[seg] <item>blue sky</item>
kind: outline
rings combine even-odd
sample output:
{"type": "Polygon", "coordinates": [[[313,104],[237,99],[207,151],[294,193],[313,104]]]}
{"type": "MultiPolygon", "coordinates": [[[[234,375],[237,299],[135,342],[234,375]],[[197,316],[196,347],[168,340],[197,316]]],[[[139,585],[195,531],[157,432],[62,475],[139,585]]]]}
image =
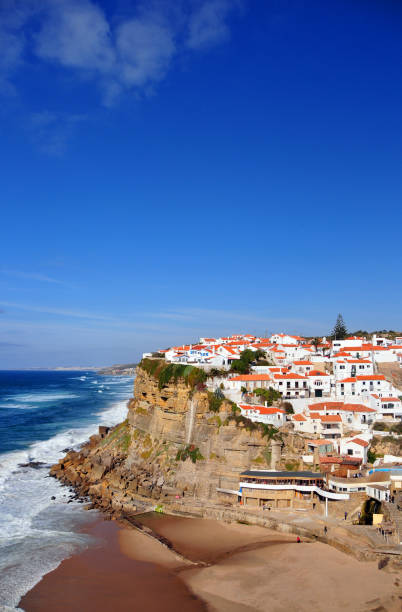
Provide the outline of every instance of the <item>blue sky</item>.
{"type": "Polygon", "coordinates": [[[402,296],[400,243],[402,180],[402,36],[402,9],[398,2],[266,0],[109,1],[69,0],[3,0],[0,9],[1,232],[0,289],[0,368],[104,363],[136,361],[141,352],[220,333],[285,331],[303,334],[327,334],[341,311],[350,329],[402,328],[401,311],[402,296]]]}

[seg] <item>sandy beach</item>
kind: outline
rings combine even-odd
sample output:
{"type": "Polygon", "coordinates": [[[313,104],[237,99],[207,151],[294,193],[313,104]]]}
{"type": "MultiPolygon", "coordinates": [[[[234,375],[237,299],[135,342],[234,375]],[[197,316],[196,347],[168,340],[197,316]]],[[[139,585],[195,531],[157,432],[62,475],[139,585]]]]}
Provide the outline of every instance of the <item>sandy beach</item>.
{"type": "Polygon", "coordinates": [[[28,612],[115,612],[140,611],[145,610],[153,612],[180,610],[182,612],[204,612],[208,607],[191,593],[185,584],[172,570],[184,566],[183,560],[161,544],[157,540],[133,530],[121,528],[115,521],[106,521],[100,519],[85,531],[96,538],[97,545],[81,553],[63,561],[60,566],[48,574],[29,592],[20,600],[19,607],[28,612]]]}
{"type": "Polygon", "coordinates": [[[204,610],[224,612],[249,612],[253,610],[274,612],[297,611],[364,611],[399,612],[402,600],[401,580],[397,574],[378,569],[377,564],[359,562],[327,545],[316,542],[303,542],[297,545],[295,535],[288,536],[256,526],[151,514],[142,516],[140,522],[172,542],[174,550],[169,549],[150,536],[133,529],[124,528],[116,523],[99,520],[88,530],[99,542],[97,546],[66,560],[54,571],[49,574],[21,600],[20,606],[27,612],[62,612],[84,610],[90,612],[160,610],[168,612],[179,609],[184,612],[204,610]]]}

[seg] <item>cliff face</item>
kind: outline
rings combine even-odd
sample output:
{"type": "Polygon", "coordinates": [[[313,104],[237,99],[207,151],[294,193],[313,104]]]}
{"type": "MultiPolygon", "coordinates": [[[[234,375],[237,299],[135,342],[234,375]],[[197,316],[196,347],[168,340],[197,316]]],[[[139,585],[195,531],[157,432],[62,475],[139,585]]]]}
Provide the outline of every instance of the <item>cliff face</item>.
{"type": "MultiPolygon", "coordinates": [[[[243,423],[234,421],[231,402],[223,401],[218,412],[211,412],[208,394],[205,390],[198,391],[186,385],[182,378],[158,388],[158,381],[141,368],[137,368],[133,399],[129,401],[128,417],[126,421],[110,431],[103,428],[78,452],[71,452],[51,469],[51,474],[76,487],[80,494],[88,494],[97,506],[129,513],[140,498],[151,499],[167,504],[179,497],[191,497],[201,500],[220,501],[216,487],[237,490],[240,472],[251,467],[262,468],[269,466],[270,456],[269,439],[260,431],[248,431],[243,423]]],[[[284,434],[283,439],[287,452],[297,460],[304,448],[303,439],[289,434],[284,434]]]]}

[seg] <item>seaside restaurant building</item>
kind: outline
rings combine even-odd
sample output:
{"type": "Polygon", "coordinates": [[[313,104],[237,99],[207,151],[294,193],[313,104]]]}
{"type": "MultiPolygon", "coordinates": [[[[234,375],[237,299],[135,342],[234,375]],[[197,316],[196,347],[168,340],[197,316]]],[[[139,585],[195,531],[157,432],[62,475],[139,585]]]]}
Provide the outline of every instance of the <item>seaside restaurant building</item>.
{"type": "Polygon", "coordinates": [[[257,508],[293,508],[310,506],[314,502],[342,500],[349,500],[349,495],[326,490],[325,475],[316,472],[304,471],[279,471],[247,470],[240,475],[239,494],[242,505],[257,508]]]}

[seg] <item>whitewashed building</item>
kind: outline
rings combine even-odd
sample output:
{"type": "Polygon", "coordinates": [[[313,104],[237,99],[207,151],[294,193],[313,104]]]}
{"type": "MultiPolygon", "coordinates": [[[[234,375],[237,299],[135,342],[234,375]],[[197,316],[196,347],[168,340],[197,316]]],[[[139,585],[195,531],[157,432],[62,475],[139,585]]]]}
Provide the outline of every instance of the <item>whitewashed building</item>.
{"type": "Polygon", "coordinates": [[[253,405],[239,404],[239,407],[243,416],[244,416],[255,422],[259,422],[272,425],[279,427],[285,424],[286,420],[286,412],[283,410],[276,407],[269,407],[253,405]]]}

